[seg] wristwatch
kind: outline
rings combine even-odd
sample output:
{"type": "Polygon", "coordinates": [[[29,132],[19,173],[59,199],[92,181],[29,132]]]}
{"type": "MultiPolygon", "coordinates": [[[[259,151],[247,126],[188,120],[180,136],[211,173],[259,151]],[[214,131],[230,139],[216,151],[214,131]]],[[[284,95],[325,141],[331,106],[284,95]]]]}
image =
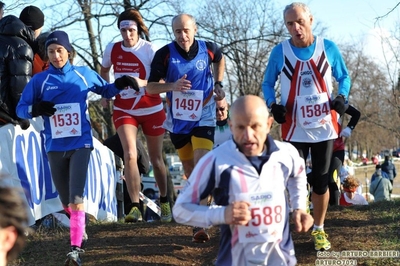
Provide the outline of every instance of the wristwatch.
{"type": "Polygon", "coordinates": [[[223,84],[222,81],[216,81],[214,84],[214,88],[216,84],[217,86],[217,84],[222,88],[223,88],[223,84]]]}

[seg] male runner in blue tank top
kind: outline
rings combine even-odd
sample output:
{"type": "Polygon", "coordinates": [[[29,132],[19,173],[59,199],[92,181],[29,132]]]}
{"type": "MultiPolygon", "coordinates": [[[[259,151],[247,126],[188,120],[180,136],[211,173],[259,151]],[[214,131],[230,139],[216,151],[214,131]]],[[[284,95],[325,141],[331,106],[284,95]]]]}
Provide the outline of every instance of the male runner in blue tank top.
{"type": "MultiPolygon", "coordinates": [[[[190,176],[196,163],[209,151],[213,148],[214,134],[216,123],[216,105],[214,99],[214,92],[216,100],[223,99],[225,95],[222,84],[225,65],[225,61],[220,49],[216,44],[195,39],[197,28],[194,17],[188,14],[181,14],[173,17],[172,24],[175,40],[157,51],[152,62],[150,75],[146,89],[149,94],[166,93],[167,101],[167,117],[162,127],[170,132],[170,138],[177,151],[187,177],[190,176]],[[214,67],[211,73],[211,63],[214,67]]],[[[209,236],[204,228],[193,228],[193,242],[204,242],[209,240],[209,236]]],[[[207,194],[203,200],[207,201],[207,194]]]]}

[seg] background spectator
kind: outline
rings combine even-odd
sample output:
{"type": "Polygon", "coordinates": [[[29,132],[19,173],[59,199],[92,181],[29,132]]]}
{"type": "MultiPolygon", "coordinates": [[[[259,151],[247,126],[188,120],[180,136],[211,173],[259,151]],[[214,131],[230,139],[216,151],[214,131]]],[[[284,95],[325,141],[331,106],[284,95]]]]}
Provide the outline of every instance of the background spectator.
{"type": "Polygon", "coordinates": [[[384,178],[389,179],[388,174],[387,176],[386,172],[382,172],[381,165],[379,164],[377,164],[375,168],[375,172],[372,174],[371,179],[371,184],[378,176],[382,176],[384,178]]]}
{"type": "Polygon", "coordinates": [[[343,192],[341,195],[339,203],[342,206],[363,205],[368,205],[368,203],[364,197],[360,194],[357,191],[358,187],[360,187],[360,182],[354,177],[350,176],[345,179],[343,183],[343,192]]]}
{"type": "Polygon", "coordinates": [[[354,176],[355,172],[354,170],[353,163],[349,158],[348,158],[344,160],[343,165],[340,170],[340,182],[343,183],[345,179],[349,176],[354,176]]]}
{"type": "Polygon", "coordinates": [[[28,221],[28,211],[26,204],[23,200],[20,193],[14,188],[0,186],[0,266],[7,265],[7,263],[16,258],[25,245],[26,237],[25,233],[29,232],[28,221]]]}
{"type": "Polygon", "coordinates": [[[37,49],[34,56],[33,67],[32,72],[32,76],[38,73],[48,69],[49,65],[49,61],[46,50],[45,43],[47,38],[50,33],[51,32],[42,32],[36,39],[36,47],[37,49]]]}
{"type": "Polygon", "coordinates": [[[40,9],[34,6],[27,6],[21,12],[19,18],[12,15],[5,16],[0,21],[0,98],[0,125],[4,125],[10,123],[15,125],[19,124],[23,129],[27,129],[30,124],[29,119],[22,119],[18,118],[15,111],[22,92],[32,76],[32,67],[34,56],[35,38],[39,35],[44,24],[44,15],[40,9]]]}
{"type": "Polygon", "coordinates": [[[375,179],[371,182],[369,190],[372,195],[374,196],[374,200],[375,202],[382,201],[389,201],[390,199],[390,191],[391,191],[393,187],[389,179],[381,177],[383,176],[381,175],[377,175],[375,179]]]}
{"type": "Polygon", "coordinates": [[[391,159],[388,155],[385,155],[385,157],[384,161],[381,166],[382,172],[385,172],[393,187],[393,181],[397,174],[396,172],[396,168],[391,159]]]}
{"type": "Polygon", "coordinates": [[[371,159],[372,163],[376,165],[380,164],[379,163],[379,158],[376,154],[375,156],[372,156],[371,159]]]}
{"type": "Polygon", "coordinates": [[[348,175],[354,175],[354,169],[351,167],[352,163],[349,158],[345,159],[345,139],[350,137],[358,122],[361,115],[360,111],[353,106],[348,104],[346,104],[347,107],[345,113],[351,116],[351,118],[346,127],[343,128],[343,116],[339,118],[340,123],[339,123],[341,131],[338,138],[334,140],[333,148],[333,152],[330,164],[329,172],[331,177],[332,177],[329,183],[329,205],[339,205],[339,200],[341,195],[340,190],[341,184],[348,175]]]}
{"type": "Polygon", "coordinates": [[[231,138],[232,134],[228,123],[229,115],[229,105],[226,100],[226,98],[224,98],[219,100],[215,100],[216,106],[216,120],[217,118],[216,126],[214,134],[214,148],[218,147],[220,145],[227,140],[231,138]]]}

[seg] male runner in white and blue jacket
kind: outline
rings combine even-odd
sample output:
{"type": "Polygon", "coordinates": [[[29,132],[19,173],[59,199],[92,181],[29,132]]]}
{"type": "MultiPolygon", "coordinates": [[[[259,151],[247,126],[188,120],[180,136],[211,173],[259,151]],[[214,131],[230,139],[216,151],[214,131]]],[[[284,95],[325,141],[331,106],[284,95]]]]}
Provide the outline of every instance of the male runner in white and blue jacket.
{"type": "Polygon", "coordinates": [[[289,214],[291,210],[296,232],[306,232],[312,225],[313,221],[312,216],[306,213],[306,201],[307,195],[305,165],[297,150],[290,144],[273,140],[268,134],[273,120],[269,115],[266,105],[260,97],[249,95],[237,99],[232,105],[229,123],[233,135],[233,139],[228,140],[205,155],[195,167],[183,191],[178,197],[173,210],[175,220],[180,223],[201,227],[209,227],[215,225],[220,225],[221,233],[218,257],[215,265],[222,266],[278,265],[289,266],[296,265],[296,261],[293,243],[289,229],[289,214]],[[215,206],[201,206],[199,202],[210,194],[214,195],[215,206]]]}

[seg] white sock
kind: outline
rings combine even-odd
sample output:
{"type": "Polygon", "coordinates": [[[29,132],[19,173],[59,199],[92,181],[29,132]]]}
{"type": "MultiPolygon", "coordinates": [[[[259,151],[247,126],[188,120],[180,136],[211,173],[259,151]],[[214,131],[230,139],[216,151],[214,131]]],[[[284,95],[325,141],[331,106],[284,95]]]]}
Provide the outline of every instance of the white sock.
{"type": "Polygon", "coordinates": [[[324,230],[324,225],[318,226],[314,224],[313,229],[313,231],[318,230],[324,231],[322,230],[324,230]]]}

